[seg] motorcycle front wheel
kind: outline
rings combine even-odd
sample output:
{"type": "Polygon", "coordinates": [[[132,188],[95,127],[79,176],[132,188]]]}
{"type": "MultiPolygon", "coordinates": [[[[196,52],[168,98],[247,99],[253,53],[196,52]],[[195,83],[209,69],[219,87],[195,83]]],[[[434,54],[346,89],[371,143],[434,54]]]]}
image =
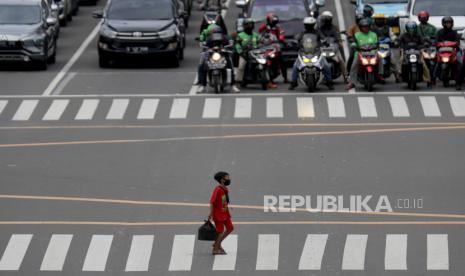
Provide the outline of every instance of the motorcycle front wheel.
{"type": "Polygon", "coordinates": [[[306,81],[307,88],[310,93],[315,91],[316,89],[316,80],[314,75],[312,74],[310,75],[308,75],[306,81]]]}

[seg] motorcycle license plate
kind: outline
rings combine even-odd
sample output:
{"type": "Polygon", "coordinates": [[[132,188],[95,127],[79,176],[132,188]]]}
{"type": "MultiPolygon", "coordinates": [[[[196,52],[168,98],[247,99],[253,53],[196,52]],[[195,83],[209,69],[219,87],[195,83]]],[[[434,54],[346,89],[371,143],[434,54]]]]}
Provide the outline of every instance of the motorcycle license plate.
{"type": "Polygon", "coordinates": [[[137,53],[135,54],[147,53],[148,51],[148,47],[127,47],[126,50],[129,53],[137,53]]]}
{"type": "Polygon", "coordinates": [[[392,32],[395,33],[400,33],[400,27],[396,26],[395,26],[393,27],[392,28],[392,32]]]}

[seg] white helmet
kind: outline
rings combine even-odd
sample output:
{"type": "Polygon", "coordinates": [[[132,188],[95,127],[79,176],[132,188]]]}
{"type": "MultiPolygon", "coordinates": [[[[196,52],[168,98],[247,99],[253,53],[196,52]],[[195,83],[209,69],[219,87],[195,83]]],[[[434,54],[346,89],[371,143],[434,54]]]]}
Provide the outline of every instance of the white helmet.
{"type": "Polygon", "coordinates": [[[304,17],[303,24],[306,25],[315,25],[317,22],[315,18],[313,17],[306,17],[305,19],[304,17]]]}
{"type": "Polygon", "coordinates": [[[322,16],[326,16],[332,18],[333,18],[333,13],[330,11],[325,11],[320,15],[322,16]]]}

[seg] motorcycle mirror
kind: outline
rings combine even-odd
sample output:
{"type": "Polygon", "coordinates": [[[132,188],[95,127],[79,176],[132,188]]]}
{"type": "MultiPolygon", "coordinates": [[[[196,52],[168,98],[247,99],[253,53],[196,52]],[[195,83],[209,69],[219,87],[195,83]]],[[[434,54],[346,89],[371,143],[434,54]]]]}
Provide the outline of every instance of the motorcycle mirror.
{"type": "Polygon", "coordinates": [[[357,0],[350,0],[350,3],[353,5],[357,5],[357,0]]]}
{"type": "Polygon", "coordinates": [[[326,0],[316,0],[315,3],[319,8],[320,6],[320,8],[325,6],[326,2],[326,0]]]}
{"type": "Polygon", "coordinates": [[[241,9],[245,8],[246,4],[246,1],[244,0],[236,0],[235,3],[236,7],[241,9]]]}

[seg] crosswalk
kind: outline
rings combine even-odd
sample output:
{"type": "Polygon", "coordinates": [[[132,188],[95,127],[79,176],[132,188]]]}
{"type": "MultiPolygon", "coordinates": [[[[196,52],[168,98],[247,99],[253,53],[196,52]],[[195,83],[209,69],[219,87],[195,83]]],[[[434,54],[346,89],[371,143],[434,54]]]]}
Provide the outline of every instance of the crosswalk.
{"type": "MultiPolygon", "coordinates": [[[[234,271],[239,269],[254,271],[278,271],[285,262],[280,261],[281,258],[296,260],[294,268],[285,268],[301,271],[319,271],[327,269],[328,263],[339,267],[334,269],[345,271],[367,271],[367,257],[379,254],[384,261],[384,266],[376,268],[377,271],[406,271],[413,268],[408,263],[419,263],[413,258],[425,258],[426,267],[419,269],[426,271],[450,271],[449,240],[448,234],[426,234],[421,236],[421,240],[426,243],[426,253],[421,252],[409,244],[409,234],[386,234],[382,236],[384,247],[369,248],[369,242],[376,242],[366,234],[348,234],[339,241],[329,234],[317,233],[308,233],[299,246],[291,246],[291,256],[284,256],[283,252],[289,252],[285,239],[281,239],[281,235],[266,233],[252,237],[248,236],[246,242],[237,234],[230,235],[222,245],[229,254],[213,256],[210,271],[234,271]],[[328,247],[341,247],[336,251],[340,256],[329,255],[328,247]],[[256,245],[256,251],[243,247],[256,245]]],[[[172,248],[161,248],[157,245],[164,237],[153,234],[141,234],[123,237],[131,243],[125,250],[115,250],[114,244],[122,237],[106,234],[94,234],[84,242],[76,242],[80,235],[60,234],[50,234],[45,238],[30,234],[11,234],[0,258],[0,271],[20,271],[24,269],[36,271],[60,271],[67,270],[66,265],[79,263],[79,271],[93,272],[114,271],[119,269],[124,272],[143,271],[150,271],[155,267],[164,267],[168,271],[192,271],[195,262],[208,255],[211,248],[210,242],[205,248],[205,242],[197,241],[196,236],[191,234],[171,235],[172,248]],[[33,267],[25,261],[30,250],[40,255],[40,262],[35,262],[37,266],[33,267]],[[85,246],[82,255],[70,254],[75,246],[85,246]],[[45,247],[37,251],[30,248],[38,244],[45,247]],[[160,254],[169,258],[169,262],[156,263],[160,260],[168,260],[160,254]],[[109,262],[118,259],[116,266],[109,262]],[[40,239],[48,242],[39,244],[40,239]],[[112,254],[123,256],[114,258],[112,254]]]]}
{"type": "Polygon", "coordinates": [[[94,120],[113,122],[124,120],[131,120],[144,122],[158,120],[169,121],[196,120],[228,120],[261,119],[265,120],[282,119],[296,120],[353,119],[374,119],[439,118],[465,118],[465,97],[461,96],[433,95],[387,96],[383,95],[369,96],[329,96],[281,96],[249,97],[245,96],[229,97],[187,97],[145,98],[45,98],[39,99],[0,99],[0,122],[27,122],[31,121],[54,122],[62,120],[69,122],[84,122],[94,120]]]}

